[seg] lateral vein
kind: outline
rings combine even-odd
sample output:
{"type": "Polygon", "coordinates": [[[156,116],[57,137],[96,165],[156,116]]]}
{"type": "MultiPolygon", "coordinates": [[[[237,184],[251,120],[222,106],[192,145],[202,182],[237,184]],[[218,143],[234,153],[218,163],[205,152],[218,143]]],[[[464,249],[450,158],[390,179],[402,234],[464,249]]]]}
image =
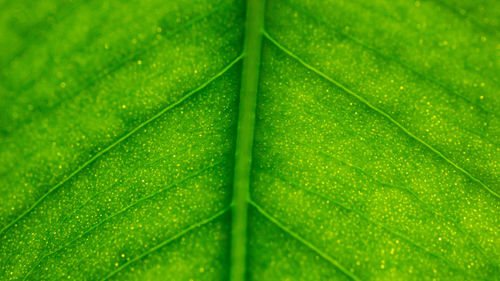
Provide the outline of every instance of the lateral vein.
{"type": "Polygon", "coordinates": [[[163,109],[150,118],[143,122],[133,129],[118,139],[110,145],[96,154],[75,170],[61,181],[52,187],[24,212],[0,230],[0,237],[13,225],[29,213],[50,195],[70,179],[76,175],[82,170],[119,144],[134,134],[143,127],[154,121],[164,114],[182,103],[192,96],[206,87],[212,82],[222,75],[243,58],[244,54],[241,54],[214,76],[203,83],[163,109]]]}
{"type": "Polygon", "coordinates": [[[372,52],[382,59],[391,62],[391,61],[405,69],[411,72],[416,76],[433,84],[441,88],[446,92],[450,94],[458,97],[468,103],[479,108],[487,114],[491,114],[498,117],[497,113],[486,108],[482,105],[475,102],[461,93],[452,89],[440,80],[420,72],[416,69],[396,57],[385,54],[380,50],[349,34],[343,32],[339,29],[335,27],[325,20],[324,20],[305,9],[296,5],[289,0],[284,0],[285,3],[295,10],[301,13],[339,35],[344,37],[360,47],[372,52]]]}
{"type": "Polygon", "coordinates": [[[152,248],[140,254],[111,272],[101,279],[101,281],[107,280],[125,268],[147,256],[152,253],[158,250],[193,230],[209,223],[215,220],[221,216],[229,210],[231,206],[229,206],[219,211],[212,216],[190,226],[181,231],[164,241],[152,248]]]}
{"type": "Polygon", "coordinates": [[[86,236],[91,233],[100,226],[114,218],[121,215],[125,213],[134,207],[159,195],[167,191],[168,191],[182,183],[201,174],[211,168],[213,168],[225,161],[223,159],[217,161],[210,165],[204,167],[183,178],[164,187],[155,192],[136,201],[116,212],[108,216],[102,220],[93,225],[89,228],[75,237],[75,238],[64,243],[59,247],[51,252],[44,254],[34,266],[30,270],[25,276],[22,280],[27,280],[27,279],[41,262],[50,256],[55,254],[64,249],[70,245],[86,236]]]}
{"type": "Polygon", "coordinates": [[[393,118],[387,113],[372,104],[367,100],[342,84],[308,63],[279,43],[270,35],[265,31],[263,31],[263,35],[274,45],[289,56],[297,61],[305,67],[318,75],[324,79],[330,82],[350,95],[354,97],[374,111],[383,116],[409,136],[426,147],[472,180],[480,185],[491,194],[498,199],[500,199],[500,195],[489,187],[483,181],[476,177],[466,170],[455,163],[438,150],[413,133],[393,118]]]}
{"type": "Polygon", "coordinates": [[[357,276],[342,265],[339,262],[329,255],[315,246],[311,243],[287,227],[276,219],[270,214],[257,204],[257,203],[250,199],[249,202],[253,207],[267,219],[294,238],[315,252],[336,267],[343,273],[349,277],[353,280],[358,281],[362,281],[357,276]]]}

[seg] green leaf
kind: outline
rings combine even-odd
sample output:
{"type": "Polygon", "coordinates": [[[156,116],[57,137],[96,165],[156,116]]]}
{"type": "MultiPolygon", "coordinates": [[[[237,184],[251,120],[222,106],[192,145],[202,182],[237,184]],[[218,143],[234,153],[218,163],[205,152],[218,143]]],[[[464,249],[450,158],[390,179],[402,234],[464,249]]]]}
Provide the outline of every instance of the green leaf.
{"type": "Polygon", "coordinates": [[[0,280],[434,280],[500,280],[500,32],[500,5],[494,0],[351,1],[335,0],[257,0],[95,1],[0,1],[0,280]]]}

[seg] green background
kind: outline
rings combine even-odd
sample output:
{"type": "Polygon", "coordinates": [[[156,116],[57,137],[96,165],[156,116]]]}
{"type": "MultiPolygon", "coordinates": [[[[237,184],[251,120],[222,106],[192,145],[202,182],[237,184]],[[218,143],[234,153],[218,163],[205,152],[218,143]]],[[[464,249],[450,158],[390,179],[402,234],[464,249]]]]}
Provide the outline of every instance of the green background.
{"type": "Polygon", "coordinates": [[[268,0],[264,7],[262,1],[205,0],[145,1],[13,1],[1,0],[0,13],[0,280],[339,280],[500,280],[500,5],[497,0],[372,0],[268,0]],[[236,241],[246,260],[237,258],[230,241],[236,241]],[[235,222],[246,230],[242,234],[231,229],[235,222]]]}

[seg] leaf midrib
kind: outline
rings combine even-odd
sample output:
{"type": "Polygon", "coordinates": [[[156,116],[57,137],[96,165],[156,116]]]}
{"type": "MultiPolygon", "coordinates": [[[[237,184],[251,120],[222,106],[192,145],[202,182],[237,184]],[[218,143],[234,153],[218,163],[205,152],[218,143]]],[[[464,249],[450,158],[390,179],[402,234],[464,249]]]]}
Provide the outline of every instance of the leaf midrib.
{"type": "Polygon", "coordinates": [[[247,233],[250,176],[251,170],[253,141],[254,135],[256,102],[259,83],[260,60],[261,56],[262,32],[264,24],[265,0],[248,0],[247,3],[244,51],[245,56],[242,71],[237,133],[236,138],[233,186],[232,216],[231,227],[231,235],[230,272],[229,276],[231,281],[242,281],[246,279],[247,233]]]}

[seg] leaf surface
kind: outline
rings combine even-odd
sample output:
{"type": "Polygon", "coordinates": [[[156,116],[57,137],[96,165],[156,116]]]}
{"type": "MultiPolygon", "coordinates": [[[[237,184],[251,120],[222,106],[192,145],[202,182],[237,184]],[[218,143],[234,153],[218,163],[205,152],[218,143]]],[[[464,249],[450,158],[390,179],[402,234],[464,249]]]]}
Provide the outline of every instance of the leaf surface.
{"type": "Polygon", "coordinates": [[[229,0],[127,1],[21,1],[0,2],[0,200],[0,280],[406,280],[497,280],[500,275],[500,122],[499,4],[494,1],[366,1],[300,0],[239,1],[229,0]]]}

